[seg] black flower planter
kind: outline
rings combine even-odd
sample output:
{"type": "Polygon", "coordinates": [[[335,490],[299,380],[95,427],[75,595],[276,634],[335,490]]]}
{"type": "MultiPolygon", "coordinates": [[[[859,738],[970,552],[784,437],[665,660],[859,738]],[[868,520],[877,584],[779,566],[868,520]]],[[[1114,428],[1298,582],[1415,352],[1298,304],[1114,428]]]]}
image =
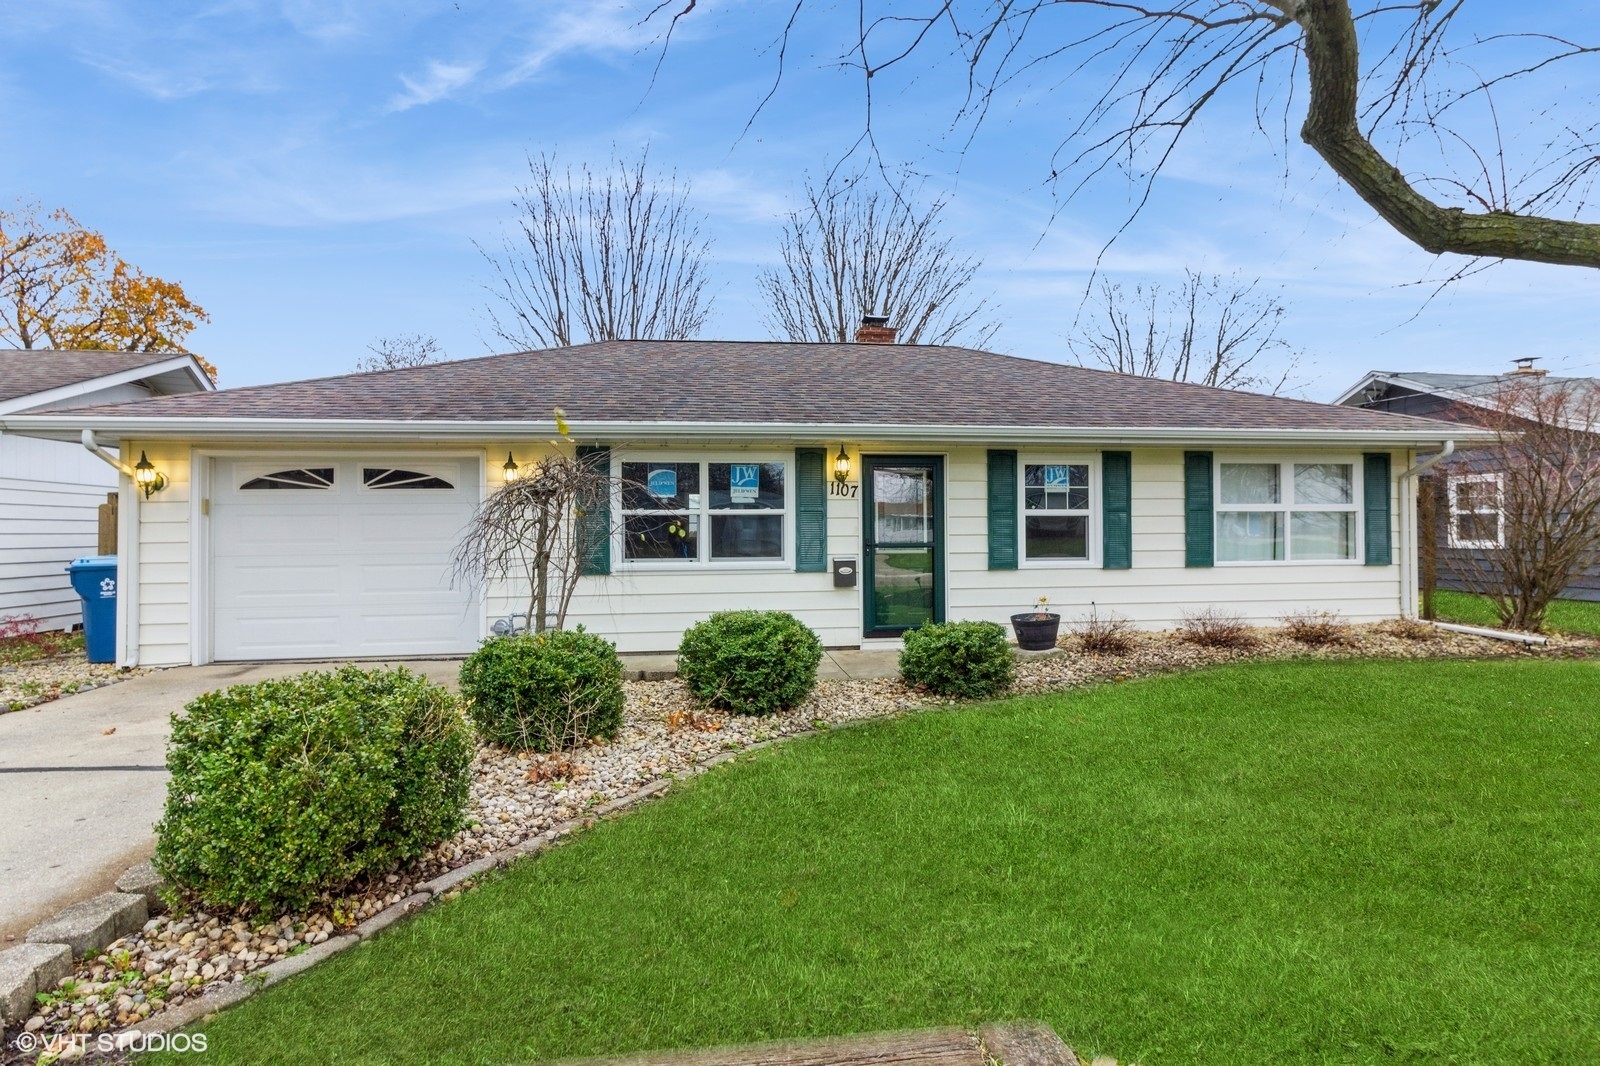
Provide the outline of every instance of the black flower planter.
{"type": "Polygon", "coordinates": [[[1023,650],[1036,651],[1052,650],[1056,647],[1060,622],[1060,614],[1031,612],[1011,616],[1010,620],[1017,637],[1018,647],[1023,650]]]}

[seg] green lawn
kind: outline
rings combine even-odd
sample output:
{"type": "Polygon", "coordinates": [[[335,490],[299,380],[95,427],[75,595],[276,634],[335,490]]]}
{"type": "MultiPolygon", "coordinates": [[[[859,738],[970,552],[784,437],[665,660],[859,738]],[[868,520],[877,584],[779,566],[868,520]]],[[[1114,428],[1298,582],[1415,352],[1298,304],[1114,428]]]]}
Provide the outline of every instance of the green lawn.
{"type": "Polygon", "coordinates": [[[1593,1062],[1600,1059],[1600,664],[1520,661],[1258,664],[923,714],[785,744],[720,769],[248,1002],[208,1025],[209,1061],[494,1062],[1028,1017],[1044,1018],[1079,1050],[1143,1062],[1593,1062]]]}
{"type": "MultiPolygon", "coordinates": [[[[1435,594],[1435,611],[1440,620],[1479,625],[1499,626],[1498,617],[1488,599],[1480,595],[1439,589],[1435,594]]],[[[1556,600],[1551,605],[1546,616],[1546,627],[1548,631],[1600,636],[1600,602],[1569,600],[1556,600]]]]}

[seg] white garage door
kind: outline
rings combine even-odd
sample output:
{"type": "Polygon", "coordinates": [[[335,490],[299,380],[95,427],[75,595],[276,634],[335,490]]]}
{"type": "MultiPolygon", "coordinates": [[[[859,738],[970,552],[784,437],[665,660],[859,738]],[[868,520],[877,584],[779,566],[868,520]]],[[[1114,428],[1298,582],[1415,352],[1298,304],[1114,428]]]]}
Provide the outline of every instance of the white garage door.
{"type": "Polygon", "coordinates": [[[336,459],[309,457],[290,460],[216,460],[212,471],[211,516],[213,659],[228,660],[401,656],[471,651],[480,637],[482,609],[468,588],[451,588],[450,557],[480,498],[478,460],[336,459]]]}

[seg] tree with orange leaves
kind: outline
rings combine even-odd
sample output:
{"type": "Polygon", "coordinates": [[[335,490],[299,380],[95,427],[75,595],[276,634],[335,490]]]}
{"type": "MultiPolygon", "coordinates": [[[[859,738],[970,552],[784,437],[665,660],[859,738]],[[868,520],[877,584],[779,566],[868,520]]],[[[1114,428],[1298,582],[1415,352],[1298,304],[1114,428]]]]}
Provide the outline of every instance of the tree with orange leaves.
{"type": "MultiPolygon", "coordinates": [[[[209,315],[188,298],[180,284],[143,273],[110,250],[103,236],[82,226],[63,208],[44,213],[39,205],[22,203],[13,211],[0,210],[0,342],[26,349],[153,351],[187,352],[182,341],[209,315]]],[[[214,379],[216,369],[202,358],[200,363],[214,379]]]]}

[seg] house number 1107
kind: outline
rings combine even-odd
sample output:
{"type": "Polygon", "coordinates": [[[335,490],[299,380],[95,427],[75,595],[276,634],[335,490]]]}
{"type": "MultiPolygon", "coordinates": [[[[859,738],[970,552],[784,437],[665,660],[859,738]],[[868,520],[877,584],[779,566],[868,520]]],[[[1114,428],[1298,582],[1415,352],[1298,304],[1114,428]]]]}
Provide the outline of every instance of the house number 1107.
{"type": "Polygon", "coordinates": [[[829,483],[829,496],[854,499],[858,496],[859,484],[848,484],[834,481],[829,483]]]}

